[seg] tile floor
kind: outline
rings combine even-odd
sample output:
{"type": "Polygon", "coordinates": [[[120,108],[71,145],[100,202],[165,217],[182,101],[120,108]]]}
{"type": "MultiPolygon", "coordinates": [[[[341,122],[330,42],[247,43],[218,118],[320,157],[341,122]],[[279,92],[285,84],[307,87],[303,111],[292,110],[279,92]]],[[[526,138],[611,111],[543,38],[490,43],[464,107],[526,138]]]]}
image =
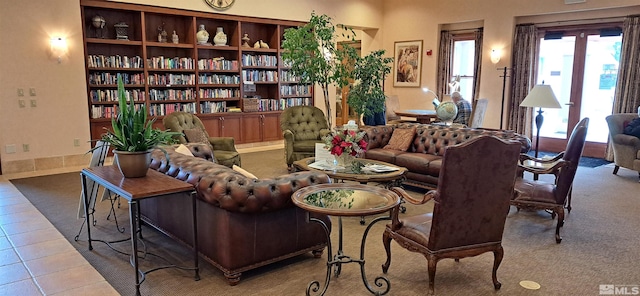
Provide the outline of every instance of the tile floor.
{"type": "MultiPolygon", "coordinates": [[[[112,287],[74,248],[32,204],[9,182],[10,179],[78,171],[83,167],[61,169],[6,175],[0,175],[0,295],[119,295],[112,287]]],[[[238,149],[240,153],[282,148],[282,145],[238,149]]]]}

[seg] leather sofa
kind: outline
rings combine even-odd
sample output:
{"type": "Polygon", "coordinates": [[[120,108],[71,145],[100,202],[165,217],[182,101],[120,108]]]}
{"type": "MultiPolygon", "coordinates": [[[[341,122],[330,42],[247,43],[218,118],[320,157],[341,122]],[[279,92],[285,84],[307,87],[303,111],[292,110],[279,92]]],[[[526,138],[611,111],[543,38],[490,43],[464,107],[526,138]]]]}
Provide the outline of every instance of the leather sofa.
{"type": "Polygon", "coordinates": [[[475,128],[460,128],[434,124],[401,123],[394,125],[367,126],[362,128],[366,133],[365,138],[368,144],[364,157],[397,165],[408,169],[404,183],[410,185],[432,190],[437,187],[442,157],[447,147],[459,144],[482,135],[492,135],[505,140],[514,140],[521,143],[521,153],[527,153],[531,147],[531,142],[529,138],[509,130],[500,130],[475,128]],[[416,132],[406,151],[383,149],[389,142],[396,128],[410,128],[416,126],[416,132]]]}
{"type": "MultiPolygon", "coordinates": [[[[302,172],[289,174],[270,179],[251,179],[225,166],[213,163],[210,148],[205,144],[187,144],[194,156],[183,155],[175,151],[174,147],[163,147],[165,153],[157,148],[152,154],[151,168],[194,185],[196,194],[198,244],[200,256],[222,271],[230,285],[236,285],[245,271],[312,251],[315,257],[320,257],[327,244],[325,232],[318,223],[307,223],[308,212],[296,207],[291,200],[291,196],[296,190],[310,185],[330,182],[330,178],[324,173],[302,172]]],[[[170,236],[188,245],[193,247],[191,199],[183,195],[141,200],[141,218],[170,236]]],[[[322,220],[330,227],[329,216],[312,214],[311,216],[322,220]]]]}

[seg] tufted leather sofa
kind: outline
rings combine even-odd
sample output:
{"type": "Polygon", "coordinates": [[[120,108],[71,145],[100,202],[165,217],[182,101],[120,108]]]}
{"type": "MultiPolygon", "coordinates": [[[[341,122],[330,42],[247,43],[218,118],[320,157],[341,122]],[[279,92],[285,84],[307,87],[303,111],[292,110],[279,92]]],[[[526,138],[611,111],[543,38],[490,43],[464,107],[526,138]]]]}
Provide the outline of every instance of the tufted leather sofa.
{"type": "Polygon", "coordinates": [[[301,159],[315,155],[315,143],[322,143],[322,137],[326,136],[330,132],[326,118],[322,110],[314,106],[294,106],[284,110],[280,117],[280,124],[284,139],[285,153],[285,160],[289,170],[291,172],[293,162],[301,159]]]}
{"type": "MultiPolygon", "coordinates": [[[[302,172],[289,174],[270,179],[250,179],[225,166],[213,163],[210,148],[204,144],[187,144],[195,157],[188,156],[175,152],[172,147],[164,147],[169,157],[169,162],[162,151],[156,149],[152,154],[151,168],[192,184],[196,187],[197,201],[197,227],[200,256],[223,272],[231,286],[239,282],[242,272],[305,253],[312,252],[318,258],[326,246],[326,235],[318,223],[306,223],[308,213],[294,205],[291,200],[291,196],[296,190],[310,185],[330,182],[329,177],[324,173],[302,172]]],[[[191,199],[180,195],[157,199],[141,200],[141,212],[143,221],[151,224],[173,237],[192,246],[192,230],[191,199]]],[[[330,226],[329,216],[312,214],[311,216],[322,220],[330,226]]]]}
{"type": "Polygon", "coordinates": [[[408,169],[406,184],[429,189],[433,189],[437,187],[442,157],[447,147],[464,142],[482,135],[492,135],[502,139],[519,141],[522,145],[521,152],[526,153],[531,149],[531,141],[526,137],[512,131],[504,130],[481,129],[450,127],[441,125],[410,123],[401,123],[395,125],[373,126],[367,126],[362,129],[366,132],[365,140],[369,143],[364,157],[397,165],[408,169]],[[416,126],[416,133],[411,144],[406,152],[397,150],[383,149],[388,143],[395,128],[406,128],[416,126]]]}

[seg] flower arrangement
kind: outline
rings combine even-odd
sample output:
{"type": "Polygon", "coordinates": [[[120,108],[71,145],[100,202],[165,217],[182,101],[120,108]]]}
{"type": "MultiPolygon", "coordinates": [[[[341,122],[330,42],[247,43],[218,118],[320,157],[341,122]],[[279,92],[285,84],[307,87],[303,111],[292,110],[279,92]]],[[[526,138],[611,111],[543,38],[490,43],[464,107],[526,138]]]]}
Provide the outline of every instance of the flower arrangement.
{"type": "Polygon", "coordinates": [[[365,132],[358,132],[354,130],[348,130],[338,130],[324,137],[323,139],[325,143],[325,148],[329,149],[331,154],[336,156],[349,155],[354,157],[366,151],[367,143],[364,139],[365,132]]]}

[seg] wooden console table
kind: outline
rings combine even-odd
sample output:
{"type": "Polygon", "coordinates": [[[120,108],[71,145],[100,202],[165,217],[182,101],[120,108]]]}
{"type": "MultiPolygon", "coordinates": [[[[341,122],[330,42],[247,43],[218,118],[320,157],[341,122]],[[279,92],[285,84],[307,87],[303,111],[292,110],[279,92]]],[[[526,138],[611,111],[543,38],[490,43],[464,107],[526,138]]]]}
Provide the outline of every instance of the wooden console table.
{"type": "Polygon", "coordinates": [[[145,177],[137,178],[124,178],[117,166],[101,166],[97,167],[86,168],[81,171],[81,180],[84,193],[83,200],[85,207],[85,213],[89,250],[93,250],[92,241],[99,241],[109,245],[109,242],[91,238],[91,224],[89,220],[89,208],[87,178],[126,199],[129,205],[130,229],[132,251],[130,260],[135,272],[136,295],[140,295],[140,285],[144,280],[147,273],[166,268],[177,268],[195,271],[195,281],[199,280],[198,250],[196,208],[196,199],[193,185],[163,174],[154,170],[150,169],[145,177]],[[176,193],[183,193],[190,194],[192,199],[194,267],[182,267],[174,265],[170,265],[154,268],[146,272],[139,270],[138,261],[138,234],[141,240],[140,211],[138,201],[147,198],[157,198],[176,193]]]}

